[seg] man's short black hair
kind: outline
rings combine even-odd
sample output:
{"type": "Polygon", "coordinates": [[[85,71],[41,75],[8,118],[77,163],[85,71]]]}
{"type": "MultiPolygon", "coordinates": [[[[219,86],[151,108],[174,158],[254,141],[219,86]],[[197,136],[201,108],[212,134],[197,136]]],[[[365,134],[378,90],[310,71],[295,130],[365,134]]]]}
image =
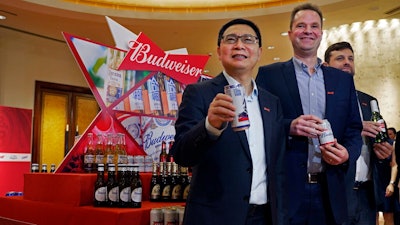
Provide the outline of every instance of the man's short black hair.
{"type": "Polygon", "coordinates": [[[324,57],[325,62],[329,63],[331,54],[331,52],[336,51],[345,50],[343,49],[348,49],[352,52],[354,53],[353,49],[350,43],[346,42],[340,42],[333,44],[326,49],[324,57]]]}
{"type": "Polygon", "coordinates": [[[218,35],[218,42],[217,44],[219,48],[224,32],[228,29],[228,28],[234,25],[236,25],[241,24],[250,26],[255,32],[258,39],[259,48],[260,47],[262,46],[262,42],[261,35],[260,31],[256,24],[249,20],[239,18],[230,21],[221,27],[221,28],[218,35]]]}

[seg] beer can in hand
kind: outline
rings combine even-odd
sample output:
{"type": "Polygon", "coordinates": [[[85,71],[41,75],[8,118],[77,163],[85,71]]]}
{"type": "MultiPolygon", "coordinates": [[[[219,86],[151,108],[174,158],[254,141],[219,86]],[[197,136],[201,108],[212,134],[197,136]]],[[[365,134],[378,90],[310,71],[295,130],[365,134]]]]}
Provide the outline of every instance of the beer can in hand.
{"type": "Polygon", "coordinates": [[[325,129],[319,137],[320,146],[321,145],[333,145],[334,143],[334,137],[333,132],[331,128],[331,126],[328,120],[326,119],[324,119],[322,124],[320,125],[325,129]]]}
{"type": "Polygon", "coordinates": [[[224,90],[225,94],[230,95],[233,99],[233,103],[236,108],[235,112],[235,116],[234,119],[231,124],[232,128],[234,131],[238,131],[247,129],[250,125],[249,117],[247,111],[245,96],[245,91],[244,87],[240,84],[236,84],[234,85],[225,85],[224,90]]]}

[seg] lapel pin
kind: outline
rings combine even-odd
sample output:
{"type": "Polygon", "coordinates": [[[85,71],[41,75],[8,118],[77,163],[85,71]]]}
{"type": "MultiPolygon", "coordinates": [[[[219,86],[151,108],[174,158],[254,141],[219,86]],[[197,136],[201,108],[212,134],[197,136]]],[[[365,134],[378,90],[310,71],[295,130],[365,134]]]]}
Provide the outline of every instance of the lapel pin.
{"type": "Polygon", "coordinates": [[[329,95],[333,95],[335,93],[332,91],[328,91],[327,94],[329,95]]]}
{"type": "Polygon", "coordinates": [[[270,112],[270,109],[266,107],[264,107],[264,110],[268,112],[270,112]]]}

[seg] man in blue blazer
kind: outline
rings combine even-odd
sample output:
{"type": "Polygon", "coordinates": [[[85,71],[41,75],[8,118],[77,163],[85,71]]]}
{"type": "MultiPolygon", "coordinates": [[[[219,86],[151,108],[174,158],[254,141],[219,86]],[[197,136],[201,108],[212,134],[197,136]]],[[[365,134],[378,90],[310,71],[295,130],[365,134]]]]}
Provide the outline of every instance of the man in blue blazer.
{"type": "MultiPolygon", "coordinates": [[[[349,220],[343,225],[376,225],[377,206],[384,206],[386,187],[388,184],[394,187],[394,183],[389,184],[391,173],[390,158],[392,151],[392,145],[386,142],[374,144],[374,139],[381,129],[379,123],[371,121],[372,114],[370,102],[373,100],[377,101],[376,98],[361,91],[357,91],[357,96],[359,103],[360,112],[362,116],[363,124],[363,129],[362,133],[363,139],[363,145],[361,149],[361,154],[357,162],[355,171],[349,170],[346,177],[349,220]]],[[[354,60],[354,54],[352,46],[347,42],[339,42],[329,46],[325,52],[325,65],[341,70],[348,73],[354,77],[355,73],[354,60]]],[[[355,169],[353,166],[351,169],[355,169]]],[[[388,198],[386,201],[390,201],[388,198]]]]}
{"type": "Polygon", "coordinates": [[[359,156],[362,142],[361,137],[362,126],[357,101],[353,78],[347,74],[336,69],[323,66],[322,61],[317,56],[317,52],[322,36],[322,14],[318,7],[307,3],[298,6],[292,11],[290,25],[289,35],[294,51],[294,57],[288,61],[260,67],[256,80],[256,84],[280,98],[283,108],[285,129],[287,133],[287,145],[285,159],[287,184],[285,189],[289,195],[289,223],[293,225],[308,225],[341,224],[347,220],[347,206],[345,189],[345,174],[349,167],[354,167],[356,160],[359,156]],[[322,119],[326,119],[330,122],[335,140],[333,144],[325,145],[319,145],[318,137],[326,130],[321,126],[322,119]]]}
{"type": "Polygon", "coordinates": [[[253,78],[253,69],[261,56],[261,34],[256,25],[250,21],[242,19],[235,19],[224,25],[219,32],[217,53],[225,70],[213,79],[186,86],[175,127],[176,129],[175,142],[171,150],[175,160],[179,165],[192,167],[192,178],[183,221],[184,225],[218,225],[222,224],[231,225],[281,225],[286,224],[286,210],[284,206],[284,179],[283,162],[285,143],[284,137],[283,116],[279,99],[262,89],[257,87],[253,78]],[[234,131],[230,124],[235,114],[235,107],[230,96],[224,93],[224,86],[234,84],[240,84],[244,87],[247,112],[249,116],[250,125],[246,130],[234,131]]]}

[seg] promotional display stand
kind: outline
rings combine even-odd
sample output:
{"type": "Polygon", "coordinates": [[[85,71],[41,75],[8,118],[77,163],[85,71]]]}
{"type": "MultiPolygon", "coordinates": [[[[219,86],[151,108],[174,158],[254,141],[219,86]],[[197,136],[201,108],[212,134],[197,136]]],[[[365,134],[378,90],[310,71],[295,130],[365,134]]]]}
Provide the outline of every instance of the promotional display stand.
{"type": "Polygon", "coordinates": [[[0,224],[21,224],[60,225],[85,224],[108,225],[148,225],[150,221],[150,209],[173,206],[184,206],[183,202],[149,202],[149,194],[151,173],[141,173],[142,185],[142,208],[119,208],[93,207],[94,185],[96,178],[96,173],[85,173],[83,165],[83,158],[88,145],[88,133],[103,136],[110,134],[125,134],[126,139],[125,148],[128,156],[150,156],[152,160],[158,162],[162,142],[169,142],[174,140],[175,131],[174,126],[179,106],[186,85],[196,82],[208,77],[202,74],[203,68],[210,56],[204,55],[188,55],[186,51],[181,49],[164,52],[144,34],[135,35],[108,18],[107,19],[111,30],[119,46],[112,47],[66,33],[64,37],[100,107],[100,111],[93,121],[76,142],[54,173],[25,173],[24,178],[24,187],[23,196],[0,197],[0,224]]]}

